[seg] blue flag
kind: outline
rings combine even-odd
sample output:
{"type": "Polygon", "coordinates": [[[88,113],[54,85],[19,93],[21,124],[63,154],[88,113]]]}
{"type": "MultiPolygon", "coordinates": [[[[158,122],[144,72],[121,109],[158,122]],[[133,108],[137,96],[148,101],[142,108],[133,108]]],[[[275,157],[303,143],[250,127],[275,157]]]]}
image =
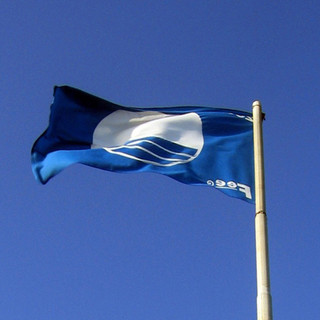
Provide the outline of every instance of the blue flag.
{"type": "Polygon", "coordinates": [[[52,104],[48,129],[35,141],[31,152],[32,170],[37,180],[44,184],[51,178],[71,164],[78,163],[115,172],[153,172],[166,175],[183,183],[194,185],[204,185],[216,188],[231,196],[254,203],[253,127],[251,113],[226,109],[206,107],[163,107],[141,108],[121,106],[68,86],[54,87],[54,100],[52,104]]]}

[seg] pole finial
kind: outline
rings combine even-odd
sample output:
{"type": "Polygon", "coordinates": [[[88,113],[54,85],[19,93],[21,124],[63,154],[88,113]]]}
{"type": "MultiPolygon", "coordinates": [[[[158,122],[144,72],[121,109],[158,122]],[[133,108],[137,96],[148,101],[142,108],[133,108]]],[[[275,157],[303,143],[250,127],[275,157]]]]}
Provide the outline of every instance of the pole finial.
{"type": "Polygon", "coordinates": [[[259,106],[261,107],[261,102],[259,100],[255,100],[252,105],[252,107],[259,106]]]}

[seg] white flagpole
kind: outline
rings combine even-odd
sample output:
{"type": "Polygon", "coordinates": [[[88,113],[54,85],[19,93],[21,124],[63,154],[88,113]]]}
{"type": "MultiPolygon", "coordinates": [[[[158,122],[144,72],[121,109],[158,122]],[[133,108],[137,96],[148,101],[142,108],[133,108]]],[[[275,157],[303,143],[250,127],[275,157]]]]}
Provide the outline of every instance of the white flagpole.
{"type": "Polygon", "coordinates": [[[255,223],[256,245],[257,292],[257,320],[272,320],[272,306],[270,290],[269,262],[268,249],[267,221],[266,214],[265,194],[264,171],[263,141],[262,128],[263,115],[260,101],[254,101],[252,106],[253,108],[253,125],[254,147],[255,185],[255,192],[256,210],[255,223]]]}

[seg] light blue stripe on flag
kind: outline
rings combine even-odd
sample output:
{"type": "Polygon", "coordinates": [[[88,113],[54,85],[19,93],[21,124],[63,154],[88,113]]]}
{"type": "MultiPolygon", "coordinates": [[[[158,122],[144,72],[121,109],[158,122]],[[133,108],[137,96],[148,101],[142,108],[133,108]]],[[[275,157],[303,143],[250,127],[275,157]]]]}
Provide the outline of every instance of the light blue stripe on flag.
{"type": "Polygon", "coordinates": [[[37,139],[32,148],[31,157],[33,172],[37,180],[44,184],[51,178],[71,164],[80,163],[105,170],[116,172],[153,172],[163,174],[186,184],[212,186],[231,196],[254,203],[253,135],[252,114],[235,110],[206,107],[161,107],[147,108],[123,107],[68,86],[54,88],[54,99],[51,109],[49,125],[45,132],[37,139]]]}

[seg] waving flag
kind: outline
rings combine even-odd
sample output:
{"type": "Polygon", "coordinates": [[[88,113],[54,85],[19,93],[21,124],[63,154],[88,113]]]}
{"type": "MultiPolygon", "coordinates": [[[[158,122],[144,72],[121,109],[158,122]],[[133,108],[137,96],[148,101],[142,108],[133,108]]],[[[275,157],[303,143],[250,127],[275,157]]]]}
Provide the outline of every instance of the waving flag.
{"type": "Polygon", "coordinates": [[[35,142],[31,152],[32,170],[37,180],[44,184],[51,178],[71,164],[78,163],[114,172],[153,172],[163,174],[186,184],[212,186],[231,196],[253,203],[254,199],[253,138],[252,114],[246,112],[226,109],[205,107],[163,107],[141,108],[121,106],[68,86],[54,88],[54,96],[48,128],[35,142]]]}

